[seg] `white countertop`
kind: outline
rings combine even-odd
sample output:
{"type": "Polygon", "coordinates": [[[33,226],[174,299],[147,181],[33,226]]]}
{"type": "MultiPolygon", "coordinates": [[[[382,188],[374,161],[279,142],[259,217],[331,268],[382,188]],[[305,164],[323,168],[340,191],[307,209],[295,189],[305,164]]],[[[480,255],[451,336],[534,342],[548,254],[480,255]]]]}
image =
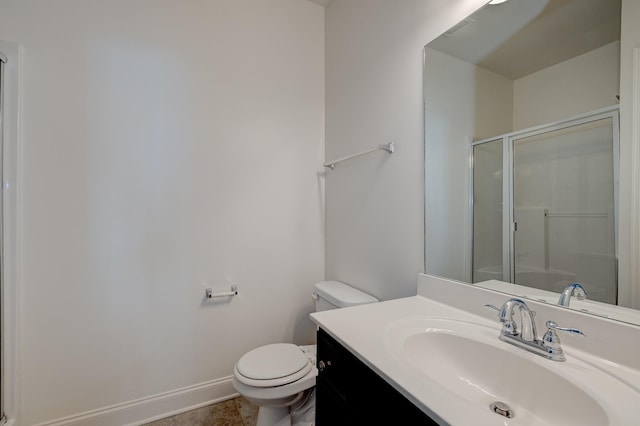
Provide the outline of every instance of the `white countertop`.
{"type": "MultiPolygon", "coordinates": [[[[326,311],[311,314],[312,320],[319,326],[337,340],[402,394],[440,424],[463,425],[512,425],[521,424],[515,418],[510,420],[495,415],[487,409],[486,414],[478,412],[477,406],[472,406],[471,403],[456,397],[437,383],[417,374],[414,370],[385,346],[385,330],[398,321],[414,317],[429,317],[468,321],[494,329],[497,341],[501,328],[498,320],[493,321],[488,319],[421,296],[410,297],[348,308],[326,311]]],[[[550,369],[564,368],[561,363],[555,363],[533,354],[529,354],[535,363],[552,363],[550,369]]],[[[526,352],[507,344],[506,350],[526,352]]],[[[516,381],[518,372],[509,372],[516,381]]],[[[634,379],[633,387],[640,388],[634,379]]],[[[614,420],[611,424],[621,424],[614,420]]],[[[588,358],[589,354],[581,354],[588,358]]]]}
{"type": "Polygon", "coordinates": [[[493,323],[485,319],[420,296],[415,296],[378,303],[310,314],[313,321],[348,349],[407,398],[441,424],[478,425],[478,418],[472,411],[451,406],[451,396],[437,384],[425,382],[421,377],[419,381],[412,370],[393,357],[392,353],[386,350],[383,344],[383,330],[395,321],[415,316],[421,317],[428,316],[473,321],[489,326],[495,326],[497,340],[500,329],[497,321],[493,323]]]}

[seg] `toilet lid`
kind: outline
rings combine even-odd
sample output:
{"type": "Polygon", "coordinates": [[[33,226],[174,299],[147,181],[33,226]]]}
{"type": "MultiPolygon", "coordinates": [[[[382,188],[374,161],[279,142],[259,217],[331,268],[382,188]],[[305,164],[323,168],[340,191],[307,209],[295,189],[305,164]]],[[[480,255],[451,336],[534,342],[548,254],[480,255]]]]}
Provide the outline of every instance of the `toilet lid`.
{"type": "Polygon", "coordinates": [[[235,369],[238,374],[237,379],[246,384],[263,387],[279,386],[290,383],[299,379],[306,375],[312,368],[310,361],[295,344],[271,344],[257,348],[245,354],[237,363],[235,369]]]}

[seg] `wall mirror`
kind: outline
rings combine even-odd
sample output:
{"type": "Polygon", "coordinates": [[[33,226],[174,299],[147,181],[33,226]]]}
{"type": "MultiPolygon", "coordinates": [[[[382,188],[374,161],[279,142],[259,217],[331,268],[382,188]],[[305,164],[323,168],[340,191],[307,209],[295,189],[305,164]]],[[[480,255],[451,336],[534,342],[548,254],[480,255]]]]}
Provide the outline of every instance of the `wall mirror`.
{"type": "Polygon", "coordinates": [[[425,140],[425,248],[427,273],[555,304],[569,284],[581,283],[587,298],[572,297],[569,308],[640,325],[640,313],[632,300],[623,300],[618,287],[619,120],[618,113],[620,78],[621,0],[510,0],[497,4],[488,4],[424,47],[425,140]]]}

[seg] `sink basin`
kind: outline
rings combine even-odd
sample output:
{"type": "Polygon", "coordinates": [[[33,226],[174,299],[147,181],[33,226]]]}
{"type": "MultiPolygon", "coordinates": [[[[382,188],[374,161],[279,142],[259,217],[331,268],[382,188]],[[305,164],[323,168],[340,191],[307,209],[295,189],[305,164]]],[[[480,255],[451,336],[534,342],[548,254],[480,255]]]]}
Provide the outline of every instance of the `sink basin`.
{"type": "Polygon", "coordinates": [[[640,395],[627,385],[598,369],[569,355],[567,362],[553,362],[498,340],[499,329],[453,319],[420,317],[400,320],[390,325],[384,332],[386,346],[395,360],[420,377],[422,383],[439,385],[452,403],[463,409],[477,411],[480,417],[488,419],[489,424],[514,425],[595,425],[626,424],[638,415],[637,406],[640,395]],[[489,407],[496,402],[505,404],[513,418],[506,417],[507,411],[496,411],[489,407]]]}

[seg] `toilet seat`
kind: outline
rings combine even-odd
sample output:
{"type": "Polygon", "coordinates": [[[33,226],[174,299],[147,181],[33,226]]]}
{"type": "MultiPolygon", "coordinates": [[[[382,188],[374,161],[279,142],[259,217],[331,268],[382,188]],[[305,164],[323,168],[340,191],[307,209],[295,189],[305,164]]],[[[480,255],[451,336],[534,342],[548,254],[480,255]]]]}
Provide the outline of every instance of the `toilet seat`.
{"type": "Polygon", "coordinates": [[[240,382],[250,386],[261,387],[272,387],[285,385],[296,381],[307,375],[313,367],[309,359],[297,345],[281,343],[279,344],[271,344],[257,348],[245,354],[237,363],[234,370],[236,379],[240,382]]]}

